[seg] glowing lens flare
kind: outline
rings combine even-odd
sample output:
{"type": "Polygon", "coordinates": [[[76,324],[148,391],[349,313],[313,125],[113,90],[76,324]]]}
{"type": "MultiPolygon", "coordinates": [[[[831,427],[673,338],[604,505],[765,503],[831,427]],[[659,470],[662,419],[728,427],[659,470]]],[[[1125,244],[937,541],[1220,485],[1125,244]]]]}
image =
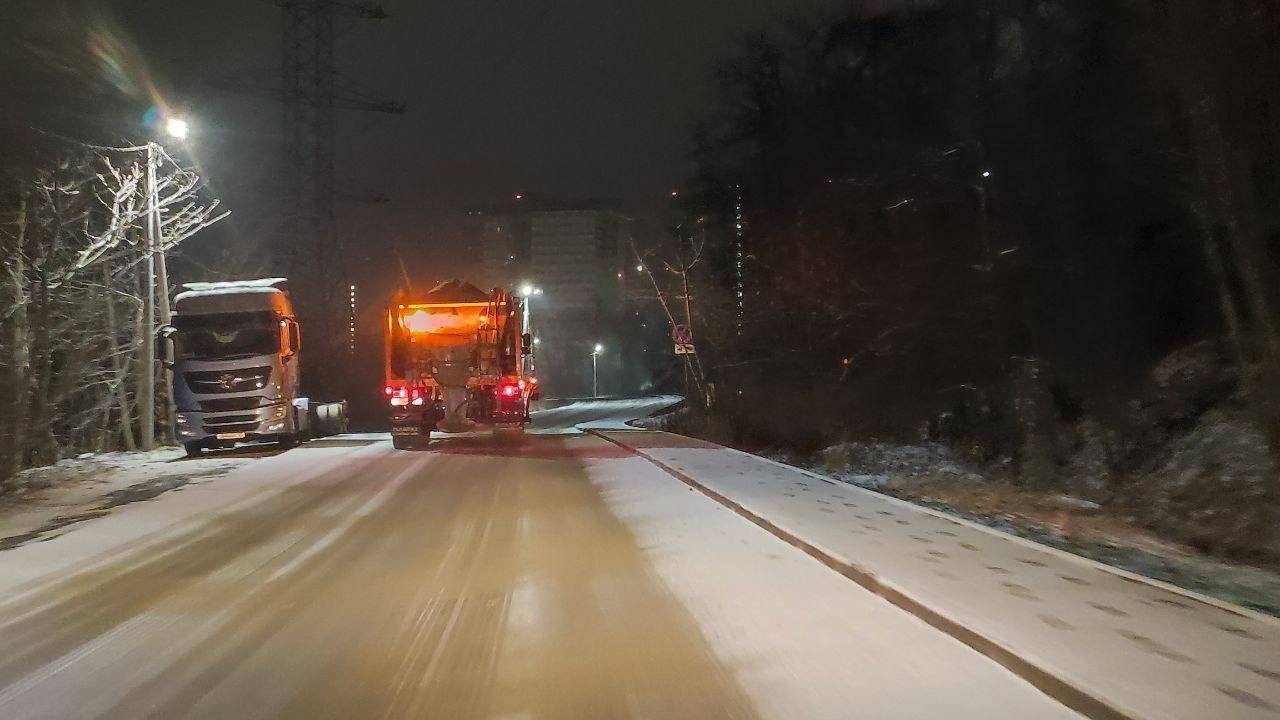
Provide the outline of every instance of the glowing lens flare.
{"type": "Polygon", "coordinates": [[[189,135],[190,131],[190,127],[187,121],[181,118],[169,118],[166,122],[165,128],[168,135],[176,139],[181,140],[186,139],[189,135]]]}

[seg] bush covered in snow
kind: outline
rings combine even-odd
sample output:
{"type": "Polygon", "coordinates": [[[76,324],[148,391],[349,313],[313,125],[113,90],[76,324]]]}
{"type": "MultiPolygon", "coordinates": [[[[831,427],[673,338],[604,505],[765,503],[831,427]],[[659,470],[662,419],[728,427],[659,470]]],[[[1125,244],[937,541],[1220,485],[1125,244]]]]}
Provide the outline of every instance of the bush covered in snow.
{"type": "Polygon", "coordinates": [[[1115,493],[1115,501],[1129,509],[1140,522],[1166,535],[1215,554],[1276,562],[1280,562],[1280,506],[1276,502],[1276,475],[1263,433],[1240,412],[1229,409],[1215,409],[1205,414],[1190,432],[1178,438],[1162,463],[1135,476],[1115,493]]]}
{"type": "Polygon", "coordinates": [[[820,454],[822,467],[830,474],[864,486],[883,487],[892,481],[936,475],[941,475],[968,481],[983,482],[983,476],[957,459],[951,449],[940,444],[905,445],[879,441],[849,441],[827,447],[820,454]]]}

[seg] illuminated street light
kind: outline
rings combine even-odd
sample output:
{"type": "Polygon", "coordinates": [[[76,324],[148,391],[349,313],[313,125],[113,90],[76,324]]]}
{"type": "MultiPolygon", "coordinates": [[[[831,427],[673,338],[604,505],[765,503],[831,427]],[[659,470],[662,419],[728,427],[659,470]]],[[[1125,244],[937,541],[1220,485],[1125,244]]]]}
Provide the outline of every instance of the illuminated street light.
{"type": "MultiPolygon", "coordinates": [[[[532,333],[531,309],[533,296],[537,296],[542,294],[542,289],[534,286],[529,281],[521,285],[519,292],[524,299],[522,304],[523,316],[523,327],[522,332],[527,333],[532,333]]],[[[533,344],[538,345],[536,337],[533,344]]],[[[532,365],[528,370],[532,371],[532,365]]]]}
{"type": "MultiPolygon", "coordinates": [[[[145,236],[146,248],[145,280],[147,291],[144,298],[143,319],[145,328],[143,353],[146,358],[156,358],[156,333],[157,309],[160,327],[168,327],[172,322],[168,288],[167,266],[164,246],[159,192],[156,176],[157,167],[164,150],[154,138],[146,142],[146,191],[147,199],[145,236]]],[[[141,448],[147,450],[154,448],[155,377],[153,373],[143,373],[139,389],[140,399],[141,448]]],[[[173,345],[166,339],[163,349],[164,371],[165,421],[171,432],[174,427],[175,410],[171,366],[173,359],[173,345]]],[[[191,127],[186,120],[176,115],[164,119],[164,131],[171,138],[182,141],[189,136],[191,127]]]]}
{"type": "Polygon", "coordinates": [[[185,140],[188,136],[190,132],[190,128],[189,124],[185,119],[178,117],[171,117],[166,121],[165,126],[166,133],[171,137],[180,140],[185,140]]]}
{"type": "Polygon", "coordinates": [[[985,170],[981,173],[983,178],[988,178],[991,176],[991,172],[989,170],[985,170]]]}
{"type": "Polygon", "coordinates": [[[594,345],[592,354],[591,352],[593,372],[593,397],[598,397],[598,379],[597,364],[598,358],[603,352],[605,348],[602,344],[598,343],[594,345]]]}

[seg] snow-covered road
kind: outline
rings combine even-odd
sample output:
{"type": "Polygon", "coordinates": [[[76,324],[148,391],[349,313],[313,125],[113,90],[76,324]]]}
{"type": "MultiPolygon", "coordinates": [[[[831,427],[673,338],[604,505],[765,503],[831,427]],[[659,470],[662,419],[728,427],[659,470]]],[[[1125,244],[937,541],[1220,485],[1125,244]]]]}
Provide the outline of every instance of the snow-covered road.
{"type": "MultiPolygon", "coordinates": [[[[433,718],[1071,718],[1079,715],[993,659],[849,579],[625,447],[577,428],[600,428],[622,442],[673,435],[608,431],[673,401],[661,399],[577,403],[541,412],[524,439],[475,435],[441,441],[429,452],[394,451],[385,436],[351,436],[316,442],[82,523],[57,537],[0,553],[0,718],[160,717],[433,718]]],[[[729,480],[761,471],[727,450],[701,447],[724,457],[677,454],[701,448],[692,441],[635,442],[694,473],[729,480]]],[[[947,553],[923,570],[904,557],[904,582],[939,570],[973,574],[973,561],[947,553]]],[[[749,483],[787,512],[796,487],[762,476],[749,483]]],[[[815,510],[818,527],[863,522],[815,510]]],[[[1108,648],[1103,639],[1081,631],[1061,641],[1108,648]]],[[[987,620],[1018,619],[1005,604],[993,604],[987,620]]],[[[1214,717],[1250,717],[1243,700],[1220,693],[1240,711],[1214,717]]],[[[1249,655],[1262,671],[1277,669],[1274,661],[1249,655]]],[[[1178,717],[1205,717],[1197,707],[1178,717]]]]}

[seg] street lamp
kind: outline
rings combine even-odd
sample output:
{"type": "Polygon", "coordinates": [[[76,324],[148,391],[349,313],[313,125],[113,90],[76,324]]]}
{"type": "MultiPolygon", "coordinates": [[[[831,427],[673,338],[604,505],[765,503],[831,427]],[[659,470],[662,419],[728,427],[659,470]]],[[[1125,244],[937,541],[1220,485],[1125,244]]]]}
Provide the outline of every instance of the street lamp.
{"type": "Polygon", "coordinates": [[[179,140],[185,140],[188,136],[190,132],[189,123],[184,119],[180,117],[170,117],[165,124],[165,128],[168,135],[173,138],[179,140]]]}
{"type": "MultiPolygon", "coordinates": [[[[148,291],[144,299],[144,350],[150,369],[156,355],[156,299],[159,294],[159,325],[168,326],[172,321],[168,292],[167,271],[156,173],[158,158],[163,148],[154,140],[148,140],[146,145],[147,163],[146,167],[147,207],[146,240],[147,247],[146,278],[148,291]]],[[[155,379],[153,371],[144,373],[142,378],[140,419],[142,447],[146,451],[154,448],[154,431],[155,379]]],[[[167,341],[164,346],[166,419],[167,426],[171,428],[174,411],[171,374],[168,368],[172,362],[171,346],[167,341]]],[[[184,141],[190,134],[190,124],[184,119],[173,115],[164,122],[165,133],[172,138],[184,141]]]]}
{"type": "Polygon", "coordinates": [[[531,332],[531,297],[542,294],[542,290],[534,286],[530,283],[526,282],[519,288],[519,294],[524,298],[523,307],[523,332],[531,332]]]}
{"type": "Polygon", "coordinates": [[[601,343],[595,344],[591,354],[593,371],[593,397],[598,397],[598,376],[597,365],[598,357],[603,353],[605,348],[601,343]]]}

